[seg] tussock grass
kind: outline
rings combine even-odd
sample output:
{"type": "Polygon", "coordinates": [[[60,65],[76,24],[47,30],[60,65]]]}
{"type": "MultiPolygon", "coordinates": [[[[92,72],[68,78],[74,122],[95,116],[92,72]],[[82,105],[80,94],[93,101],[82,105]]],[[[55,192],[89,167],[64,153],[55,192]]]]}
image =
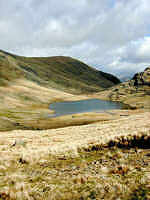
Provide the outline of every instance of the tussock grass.
{"type": "Polygon", "coordinates": [[[0,137],[0,199],[19,200],[34,199],[38,200],[45,199],[49,200],[92,199],[104,199],[108,200],[119,199],[127,200],[140,199],[150,199],[150,150],[149,146],[150,138],[150,113],[147,112],[123,117],[119,119],[90,125],[63,128],[50,130],[38,131],[25,131],[19,130],[8,132],[1,132],[0,137]]]}
{"type": "Polygon", "coordinates": [[[0,172],[1,176],[0,183],[0,195],[1,199],[18,200],[23,199],[33,199],[42,200],[40,199],[57,200],[61,199],[67,200],[74,199],[72,200],[81,199],[102,199],[111,200],[119,198],[125,200],[144,199],[149,199],[150,195],[150,163],[149,161],[150,149],[141,149],[129,148],[127,149],[114,147],[108,148],[107,147],[96,150],[79,152],[78,157],[70,156],[59,157],[61,156],[50,155],[43,157],[44,158],[33,162],[29,162],[22,158],[12,160],[10,164],[0,165],[0,172]]]}

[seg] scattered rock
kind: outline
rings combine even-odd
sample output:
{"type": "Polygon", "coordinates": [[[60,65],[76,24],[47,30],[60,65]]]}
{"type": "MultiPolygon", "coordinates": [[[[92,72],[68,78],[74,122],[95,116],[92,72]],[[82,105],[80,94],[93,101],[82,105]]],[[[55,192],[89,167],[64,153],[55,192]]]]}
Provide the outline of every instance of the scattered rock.
{"type": "Polygon", "coordinates": [[[21,158],[19,158],[19,163],[24,164],[28,164],[28,163],[25,159],[21,158]]]}
{"type": "Polygon", "coordinates": [[[12,143],[11,147],[14,147],[18,145],[18,146],[22,146],[25,147],[26,143],[26,141],[22,140],[15,140],[13,144],[12,143]]]}

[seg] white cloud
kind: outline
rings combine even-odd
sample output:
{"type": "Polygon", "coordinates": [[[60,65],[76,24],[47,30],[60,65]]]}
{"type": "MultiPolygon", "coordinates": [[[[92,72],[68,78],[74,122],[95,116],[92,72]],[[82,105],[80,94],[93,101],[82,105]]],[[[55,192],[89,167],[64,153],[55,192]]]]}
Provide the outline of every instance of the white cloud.
{"type": "Polygon", "coordinates": [[[144,39],[139,48],[137,48],[137,56],[143,60],[148,60],[146,61],[150,62],[150,38],[148,37],[144,38],[144,39]]]}
{"type": "Polygon", "coordinates": [[[140,64],[145,63],[150,63],[150,37],[145,37],[142,39],[138,39],[140,40],[130,42],[129,44],[123,47],[118,50],[118,56],[120,56],[120,59],[122,62],[127,61],[130,63],[140,64]]]}
{"type": "Polygon", "coordinates": [[[27,0],[23,2],[19,0],[15,0],[8,2],[5,0],[0,0],[0,39],[1,49],[13,52],[21,55],[32,56],[46,56],[63,55],[75,57],[82,60],[88,64],[109,72],[116,73],[114,74],[128,73],[130,69],[134,74],[137,70],[141,71],[150,61],[149,51],[150,49],[150,37],[148,36],[150,28],[150,11],[150,0],[120,0],[116,1],[112,0],[101,1],[97,0],[66,0],[62,1],[56,0],[27,0]]]}

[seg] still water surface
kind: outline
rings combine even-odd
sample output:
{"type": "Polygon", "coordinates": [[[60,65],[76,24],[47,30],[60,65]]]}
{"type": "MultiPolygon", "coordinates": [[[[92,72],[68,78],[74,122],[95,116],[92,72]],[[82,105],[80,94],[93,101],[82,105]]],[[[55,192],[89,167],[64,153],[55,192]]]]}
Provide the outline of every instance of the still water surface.
{"type": "Polygon", "coordinates": [[[87,100],[73,101],[59,102],[50,104],[50,109],[55,111],[56,112],[48,117],[54,117],[66,115],[73,114],[89,112],[98,112],[115,109],[122,109],[122,104],[118,102],[107,101],[96,99],[89,99],[87,100]]]}

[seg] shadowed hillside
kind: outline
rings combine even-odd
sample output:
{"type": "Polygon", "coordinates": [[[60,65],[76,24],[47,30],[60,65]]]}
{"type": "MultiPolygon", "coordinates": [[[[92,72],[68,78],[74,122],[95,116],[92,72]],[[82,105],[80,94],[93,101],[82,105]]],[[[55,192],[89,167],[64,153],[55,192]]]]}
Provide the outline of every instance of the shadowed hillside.
{"type": "Polygon", "coordinates": [[[49,86],[53,88],[77,94],[83,93],[96,92],[112,86],[121,82],[114,76],[97,70],[90,67],[82,62],[79,61],[70,57],[57,56],[55,57],[30,58],[18,56],[2,51],[0,51],[0,84],[6,84],[8,81],[19,78],[24,78],[28,80],[33,81],[41,85],[49,86]]]}

